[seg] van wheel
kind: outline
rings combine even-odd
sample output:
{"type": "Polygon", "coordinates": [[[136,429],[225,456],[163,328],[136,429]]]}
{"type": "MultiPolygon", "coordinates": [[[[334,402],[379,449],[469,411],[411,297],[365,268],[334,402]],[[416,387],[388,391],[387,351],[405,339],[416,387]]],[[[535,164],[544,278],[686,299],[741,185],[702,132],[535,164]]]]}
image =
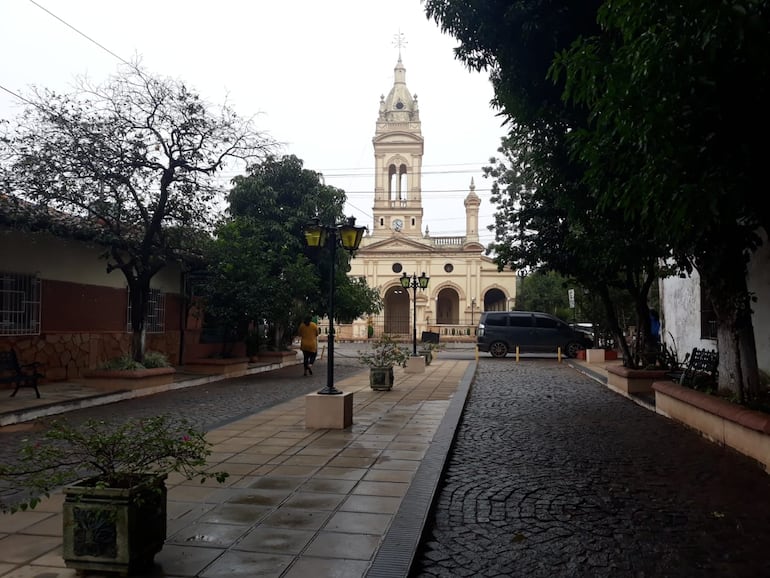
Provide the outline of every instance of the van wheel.
{"type": "Polygon", "coordinates": [[[582,345],[576,342],[571,342],[567,344],[566,351],[566,355],[570,358],[576,358],[579,351],[583,350],[584,348],[582,345]]]}
{"type": "Polygon", "coordinates": [[[502,342],[494,342],[489,346],[489,351],[492,356],[496,358],[502,358],[506,356],[508,352],[508,348],[506,344],[502,342]]]}

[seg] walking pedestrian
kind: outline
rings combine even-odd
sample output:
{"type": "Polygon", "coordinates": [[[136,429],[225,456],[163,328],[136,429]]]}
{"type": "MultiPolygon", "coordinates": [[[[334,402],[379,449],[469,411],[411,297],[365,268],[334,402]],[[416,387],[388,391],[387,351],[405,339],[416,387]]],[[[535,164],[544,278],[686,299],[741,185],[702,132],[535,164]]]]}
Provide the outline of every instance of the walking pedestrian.
{"type": "Polygon", "coordinates": [[[312,366],[316,358],[317,353],[318,333],[318,327],[316,323],[312,321],[311,316],[306,315],[299,327],[298,332],[300,339],[300,349],[303,355],[303,361],[304,375],[312,374],[312,366]]]}

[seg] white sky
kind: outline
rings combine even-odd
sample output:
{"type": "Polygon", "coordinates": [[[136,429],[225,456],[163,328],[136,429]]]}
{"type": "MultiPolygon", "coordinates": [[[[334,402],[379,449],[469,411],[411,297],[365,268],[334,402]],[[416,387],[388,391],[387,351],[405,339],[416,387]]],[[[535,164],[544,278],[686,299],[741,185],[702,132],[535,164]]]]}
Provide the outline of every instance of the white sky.
{"type": "MultiPolygon", "coordinates": [[[[71,90],[74,79],[85,74],[98,83],[117,71],[120,62],[110,52],[130,61],[139,56],[145,69],[154,74],[178,78],[213,104],[227,99],[240,116],[257,115],[255,125],[286,146],[279,153],[297,155],[308,169],[324,173],[326,183],[344,189],[348,196],[347,214],[357,217],[359,225],[372,225],[374,162],[372,143],[381,95],[391,90],[398,51],[393,42],[400,30],[406,41],[402,54],[408,89],[418,95],[425,148],[423,163],[423,220],[433,235],[461,235],[465,233],[464,201],[472,176],[481,199],[479,233],[485,246],[494,236],[485,227],[493,222],[494,207],[489,203],[489,180],[482,178],[480,169],[495,152],[505,131],[489,104],[494,94],[486,74],[470,73],[453,55],[454,39],[439,32],[438,26],[426,17],[421,0],[269,0],[0,0],[0,87],[25,95],[30,84],[61,91],[71,90]],[[98,42],[101,48],[71,28],[98,42]]],[[[21,102],[0,88],[0,119],[16,116],[21,102]]]]}

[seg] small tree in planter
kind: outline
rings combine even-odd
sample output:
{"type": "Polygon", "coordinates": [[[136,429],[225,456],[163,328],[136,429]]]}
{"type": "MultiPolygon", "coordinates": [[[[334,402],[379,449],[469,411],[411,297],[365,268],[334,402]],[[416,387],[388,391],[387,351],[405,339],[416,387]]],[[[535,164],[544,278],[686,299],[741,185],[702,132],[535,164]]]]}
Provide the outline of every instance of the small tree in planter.
{"type": "Polygon", "coordinates": [[[189,479],[200,477],[202,482],[211,477],[222,483],[229,474],[209,470],[206,459],[211,453],[210,445],[204,438],[204,433],[194,428],[185,420],[172,421],[167,415],[138,420],[130,420],[118,425],[91,419],[79,427],[58,419],[52,422],[40,441],[31,441],[22,446],[16,464],[0,466],[0,478],[6,486],[20,489],[24,496],[13,503],[0,502],[2,510],[18,511],[36,507],[42,497],[63,486],[65,497],[63,508],[63,557],[68,567],[84,570],[96,570],[129,574],[150,565],[156,553],[162,549],[166,536],[166,491],[165,480],[170,473],[177,472],[189,479]]]}

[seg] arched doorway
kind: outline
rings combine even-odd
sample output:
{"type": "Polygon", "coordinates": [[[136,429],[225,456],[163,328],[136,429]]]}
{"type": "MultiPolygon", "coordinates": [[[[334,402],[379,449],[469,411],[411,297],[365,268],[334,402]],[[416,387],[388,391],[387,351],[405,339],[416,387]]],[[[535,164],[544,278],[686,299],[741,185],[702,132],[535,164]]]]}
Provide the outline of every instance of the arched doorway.
{"type": "Polygon", "coordinates": [[[384,333],[394,335],[408,335],[410,332],[410,301],[408,292],[400,286],[395,286],[386,290],[384,298],[384,333]]]}
{"type": "Polygon", "coordinates": [[[447,287],[440,290],[436,298],[436,323],[439,325],[454,325],[459,324],[459,296],[456,290],[450,287],[447,287]]]}
{"type": "Polygon", "coordinates": [[[504,311],[508,310],[506,296],[501,290],[494,288],[487,291],[484,296],[483,303],[483,311],[504,311]]]}

